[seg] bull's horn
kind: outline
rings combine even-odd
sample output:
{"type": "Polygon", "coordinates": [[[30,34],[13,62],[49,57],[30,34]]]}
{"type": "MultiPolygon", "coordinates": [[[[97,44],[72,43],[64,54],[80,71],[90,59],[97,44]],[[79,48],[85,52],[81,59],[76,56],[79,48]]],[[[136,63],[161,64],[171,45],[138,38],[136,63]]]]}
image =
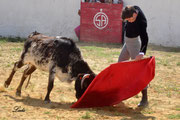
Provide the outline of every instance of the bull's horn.
{"type": "Polygon", "coordinates": [[[85,74],[82,79],[81,82],[81,89],[83,89],[83,84],[85,79],[88,78],[89,78],[90,74],[85,74]]]}

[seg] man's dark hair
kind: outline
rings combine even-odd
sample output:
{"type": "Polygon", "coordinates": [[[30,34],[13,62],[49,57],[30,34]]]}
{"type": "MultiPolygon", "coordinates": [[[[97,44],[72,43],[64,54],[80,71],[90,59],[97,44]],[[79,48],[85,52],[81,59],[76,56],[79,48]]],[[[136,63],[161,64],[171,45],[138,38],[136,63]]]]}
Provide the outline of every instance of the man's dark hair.
{"type": "Polygon", "coordinates": [[[133,13],[136,13],[136,8],[135,10],[134,6],[127,7],[127,6],[123,9],[121,17],[124,21],[126,18],[129,18],[133,16],[133,13]]]}

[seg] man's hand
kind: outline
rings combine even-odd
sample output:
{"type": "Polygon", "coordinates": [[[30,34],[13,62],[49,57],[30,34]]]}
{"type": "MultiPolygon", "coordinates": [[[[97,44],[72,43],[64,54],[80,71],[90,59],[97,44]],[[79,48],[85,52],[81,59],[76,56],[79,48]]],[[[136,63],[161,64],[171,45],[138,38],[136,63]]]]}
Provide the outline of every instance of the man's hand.
{"type": "Polygon", "coordinates": [[[136,56],[135,60],[139,60],[143,59],[144,54],[145,53],[141,52],[136,56]]]}

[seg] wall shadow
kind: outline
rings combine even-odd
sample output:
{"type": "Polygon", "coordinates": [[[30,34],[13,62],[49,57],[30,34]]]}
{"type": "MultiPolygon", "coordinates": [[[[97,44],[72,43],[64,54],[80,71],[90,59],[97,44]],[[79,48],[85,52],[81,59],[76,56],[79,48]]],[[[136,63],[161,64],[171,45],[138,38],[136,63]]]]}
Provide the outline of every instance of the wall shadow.
{"type": "Polygon", "coordinates": [[[147,50],[149,49],[150,50],[162,51],[167,52],[178,52],[176,53],[180,52],[180,47],[166,47],[158,45],[150,44],[149,43],[147,50]]]}
{"type": "Polygon", "coordinates": [[[85,42],[79,41],[75,43],[77,44],[77,45],[81,47],[88,46],[94,46],[98,47],[111,48],[121,48],[122,46],[122,44],[118,43],[107,43],[93,42],[85,42]]]}
{"type": "MultiPolygon", "coordinates": [[[[78,46],[84,47],[85,46],[94,46],[98,47],[111,48],[122,48],[123,44],[117,43],[105,43],[91,42],[86,42],[78,41],[80,42],[76,42],[78,46]]],[[[150,44],[148,44],[147,52],[149,50],[163,51],[166,52],[180,52],[180,47],[166,47],[158,45],[150,44]]]]}

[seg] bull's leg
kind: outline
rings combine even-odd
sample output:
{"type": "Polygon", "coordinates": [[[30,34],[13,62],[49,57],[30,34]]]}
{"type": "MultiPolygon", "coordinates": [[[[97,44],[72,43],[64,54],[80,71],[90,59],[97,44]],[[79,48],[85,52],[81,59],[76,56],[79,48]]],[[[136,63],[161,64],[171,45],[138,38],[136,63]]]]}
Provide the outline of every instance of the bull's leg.
{"type": "Polygon", "coordinates": [[[36,67],[32,65],[29,65],[27,69],[25,69],[22,77],[19,85],[16,90],[16,94],[17,96],[21,96],[21,92],[22,86],[24,82],[28,76],[29,75],[33,73],[36,69],[36,67]]]}
{"type": "Polygon", "coordinates": [[[49,78],[48,82],[47,93],[44,101],[46,102],[44,103],[50,103],[50,98],[49,98],[52,88],[53,90],[55,76],[56,70],[54,65],[50,70],[49,73],[49,78]]]}
{"type": "Polygon", "coordinates": [[[148,100],[147,91],[147,87],[141,91],[142,95],[142,97],[141,101],[138,105],[138,107],[143,107],[148,105],[148,100]]]}
{"type": "Polygon", "coordinates": [[[13,68],[11,73],[7,80],[5,81],[4,86],[7,88],[10,84],[14,75],[17,70],[18,69],[20,68],[24,65],[21,59],[20,61],[19,61],[14,64],[14,68],[13,68]]]}

